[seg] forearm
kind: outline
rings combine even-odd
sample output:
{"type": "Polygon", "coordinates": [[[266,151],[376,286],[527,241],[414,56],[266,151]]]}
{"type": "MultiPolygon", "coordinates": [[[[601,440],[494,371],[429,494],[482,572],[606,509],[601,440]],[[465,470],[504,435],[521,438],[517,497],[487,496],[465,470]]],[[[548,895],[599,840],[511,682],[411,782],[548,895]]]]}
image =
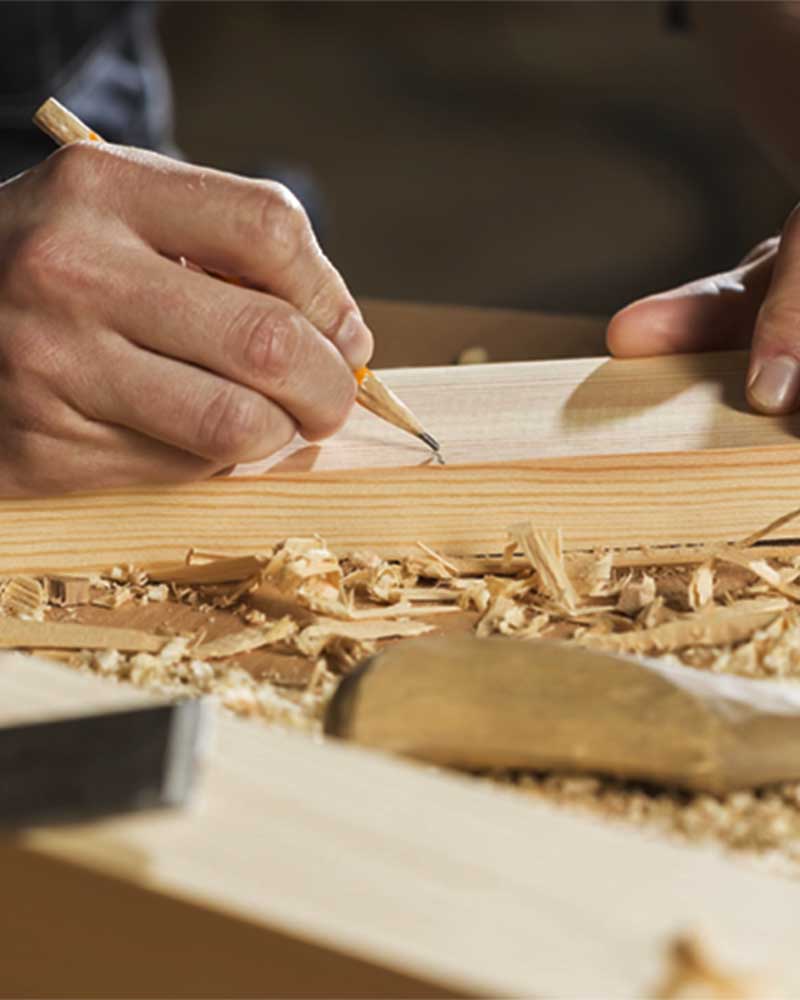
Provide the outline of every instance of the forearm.
{"type": "Polygon", "coordinates": [[[800,60],[800,3],[771,0],[755,0],[755,2],[696,2],[691,5],[691,20],[696,36],[718,64],[744,121],[784,173],[800,186],[800,127],[796,110],[800,105],[800,74],[797,70],[800,60]]]}

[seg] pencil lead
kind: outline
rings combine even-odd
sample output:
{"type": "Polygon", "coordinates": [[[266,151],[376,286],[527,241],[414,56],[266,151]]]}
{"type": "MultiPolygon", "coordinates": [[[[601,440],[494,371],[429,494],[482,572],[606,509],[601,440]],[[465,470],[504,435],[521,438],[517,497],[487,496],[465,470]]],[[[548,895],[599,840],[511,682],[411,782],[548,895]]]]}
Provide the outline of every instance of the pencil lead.
{"type": "Polygon", "coordinates": [[[440,446],[437,440],[430,434],[424,431],[420,431],[417,435],[419,439],[423,441],[432,451],[439,464],[444,464],[444,461],[441,455],[440,446]]]}

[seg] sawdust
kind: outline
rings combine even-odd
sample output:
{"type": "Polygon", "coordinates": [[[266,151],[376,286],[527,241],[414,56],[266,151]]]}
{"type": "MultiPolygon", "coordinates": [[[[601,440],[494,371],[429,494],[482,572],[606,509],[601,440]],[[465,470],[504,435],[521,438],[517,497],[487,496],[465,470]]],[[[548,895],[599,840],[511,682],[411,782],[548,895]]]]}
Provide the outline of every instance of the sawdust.
{"type": "MultiPolygon", "coordinates": [[[[789,546],[719,546],[564,553],[559,533],[515,524],[505,555],[453,560],[422,544],[413,556],[390,562],[371,552],[354,552],[340,559],[318,538],[291,538],[245,558],[190,551],[184,564],[149,568],[122,565],[72,584],[70,592],[81,606],[57,606],[65,593],[34,576],[0,580],[0,625],[24,627],[22,648],[44,650],[55,640],[50,620],[107,625],[108,641],[94,648],[53,652],[74,668],[165,692],[210,695],[237,714],[319,734],[325,709],[342,676],[386,642],[449,627],[450,619],[482,636],[505,636],[518,641],[543,638],[568,640],[606,650],[666,656],[698,669],[757,678],[800,679],[800,549],[789,546]],[[178,623],[193,615],[190,626],[154,630],[151,644],[126,652],[113,646],[113,625],[147,606],[158,606],[178,623]],[[266,679],[247,658],[272,655],[280,667],[274,675],[292,677],[285,682],[266,679]],[[203,623],[224,612],[231,624],[207,636],[203,623]],[[282,665],[306,662],[301,682],[282,665]]],[[[730,850],[758,855],[796,876],[800,874],[800,783],[719,797],[658,789],[598,776],[519,773],[488,776],[518,791],[605,818],[652,828],[669,837],[717,843],[730,850]]]]}

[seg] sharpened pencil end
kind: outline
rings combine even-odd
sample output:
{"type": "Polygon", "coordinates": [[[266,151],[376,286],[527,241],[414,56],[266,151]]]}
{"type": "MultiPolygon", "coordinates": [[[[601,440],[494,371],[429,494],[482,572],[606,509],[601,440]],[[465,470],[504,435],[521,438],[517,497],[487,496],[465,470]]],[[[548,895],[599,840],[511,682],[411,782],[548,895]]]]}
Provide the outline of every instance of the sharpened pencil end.
{"type": "Polygon", "coordinates": [[[432,450],[434,457],[439,464],[443,465],[445,464],[438,441],[425,431],[418,434],[418,437],[432,450]]]}

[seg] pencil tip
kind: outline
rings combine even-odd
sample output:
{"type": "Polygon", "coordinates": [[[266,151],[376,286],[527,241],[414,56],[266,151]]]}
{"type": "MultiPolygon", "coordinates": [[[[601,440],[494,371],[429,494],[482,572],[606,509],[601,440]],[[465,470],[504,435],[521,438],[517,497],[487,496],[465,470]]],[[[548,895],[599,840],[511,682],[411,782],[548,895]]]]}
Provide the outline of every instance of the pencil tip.
{"type": "Polygon", "coordinates": [[[431,450],[434,456],[432,456],[439,465],[444,465],[445,461],[441,453],[440,446],[437,440],[431,435],[424,431],[422,431],[417,435],[431,450]]]}

